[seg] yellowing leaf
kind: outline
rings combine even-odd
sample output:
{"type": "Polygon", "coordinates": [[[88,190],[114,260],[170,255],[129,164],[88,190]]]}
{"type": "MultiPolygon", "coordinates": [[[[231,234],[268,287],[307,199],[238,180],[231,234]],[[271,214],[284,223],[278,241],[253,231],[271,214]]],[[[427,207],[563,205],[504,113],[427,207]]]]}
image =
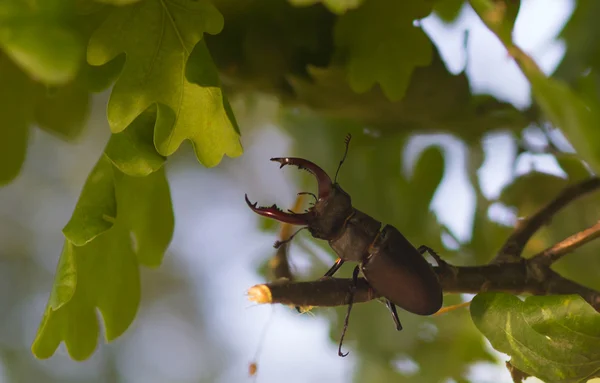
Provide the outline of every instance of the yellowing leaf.
{"type": "Polygon", "coordinates": [[[422,0],[410,1],[369,0],[358,9],[351,11],[340,17],[335,29],[335,40],[338,48],[343,56],[347,56],[347,68],[350,85],[357,92],[364,92],[370,89],[375,83],[379,83],[387,97],[392,100],[398,100],[402,98],[407,88],[414,69],[419,66],[426,66],[431,63],[433,52],[431,43],[426,35],[420,28],[413,25],[414,20],[426,17],[432,10],[431,3],[422,0]]]}
{"type": "Polygon", "coordinates": [[[108,119],[113,132],[118,133],[124,130],[145,110],[153,104],[157,105],[157,119],[155,129],[155,145],[162,156],[170,156],[186,138],[191,140],[198,158],[205,166],[214,166],[219,163],[223,155],[238,156],[242,152],[237,126],[219,85],[217,72],[209,53],[201,39],[204,32],[214,34],[219,33],[223,27],[223,19],[218,10],[207,1],[175,0],[145,0],[131,5],[116,8],[90,39],[87,56],[89,64],[102,66],[124,51],[126,55],[126,61],[121,74],[114,86],[108,105],[108,119]],[[199,53],[193,61],[190,57],[193,50],[199,53]],[[197,75],[192,79],[186,75],[186,70],[197,75]]]}

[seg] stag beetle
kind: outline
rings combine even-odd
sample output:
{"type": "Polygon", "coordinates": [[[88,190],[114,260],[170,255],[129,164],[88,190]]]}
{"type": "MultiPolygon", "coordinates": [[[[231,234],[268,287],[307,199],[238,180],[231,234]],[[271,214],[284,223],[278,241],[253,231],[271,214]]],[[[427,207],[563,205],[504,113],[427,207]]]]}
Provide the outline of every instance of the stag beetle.
{"type": "MultiPolygon", "coordinates": [[[[318,185],[318,195],[311,194],[315,199],[315,204],[304,213],[283,212],[275,205],[268,207],[257,207],[257,203],[251,203],[246,194],[246,203],[257,214],[290,224],[306,226],[293,234],[307,228],[313,237],[326,240],[338,256],[333,266],[325,273],[324,277],[333,276],[346,261],[360,262],[354,269],[346,317],[338,352],[341,357],[348,355],[340,352],[351,309],[359,271],[361,271],[371,287],[385,299],[398,331],[402,329],[395,305],[415,314],[426,316],[433,314],[441,308],[443,301],[442,287],[432,267],[422,255],[426,252],[430,253],[439,265],[445,264],[434,251],[426,246],[415,247],[393,226],[385,225],[381,231],[382,223],[353,207],[349,194],[344,191],[337,182],[337,175],[346,157],[351,136],[347,135],[345,142],[346,146],[344,155],[339,165],[333,182],[324,170],[306,159],[289,157],[270,159],[279,163],[281,168],[287,165],[294,165],[311,173],[316,177],[318,185]]],[[[279,247],[283,242],[277,242],[275,247],[279,247]]]]}

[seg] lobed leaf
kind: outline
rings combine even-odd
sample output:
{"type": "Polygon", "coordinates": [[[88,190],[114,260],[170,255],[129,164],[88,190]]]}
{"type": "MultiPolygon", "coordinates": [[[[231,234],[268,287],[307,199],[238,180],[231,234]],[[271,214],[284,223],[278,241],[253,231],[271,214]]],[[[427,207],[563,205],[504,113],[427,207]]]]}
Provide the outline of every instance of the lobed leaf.
{"type": "Polygon", "coordinates": [[[99,235],[112,228],[115,222],[117,213],[113,168],[111,163],[107,156],[102,155],[86,181],[73,214],[70,220],[63,229],[63,233],[68,241],[72,242],[75,246],[82,246],[91,241],[99,235]]]}
{"type": "Polygon", "coordinates": [[[156,120],[156,108],[150,108],[138,116],[125,131],[112,134],[104,153],[109,157],[113,164],[122,172],[131,176],[145,176],[158,170],[164,163],[166,159],[157,152],[153,142],[153,133],[156,120]]]}
{"type": "Polygon", "coordinates": [[[511,364],[526,373],[537,377],[547,382],[584,382],[591,378],[600,376],[600,314],[579,296],[532,296],[523,301],[513,295],[501,293],[483,293],[477,295],[471,303],[470,309],[473,321],[480,331],[488,338],[495,349],[511,356],[511,364]]]}
{"type": "Polygon", "coordinates": [[[31,350],[37,358],[51,357],[63,340],[71,357],[76,360],[84,360],[92,354],[97,344],[99,327],[95,313],[97,307],[105,323],[105,337],[108,342],[121,335],[133,321],[140,301],[140,281],[138,264],[156,266],[160,263],[172,236],[174,223],[170,194],[164,170],[160,169],[145,177],[131,177],[121,172],[103,155],[89,177],[71,220],[65,229],[66,240],[57,269],[53,290],[31,350]],[[115,220],[106,220],[106,214],[114,214],[115,220]],[[69,239],[81,240],[82,245],[78,246],[69,239]],[[105,222],[111,223],[107,228],[105,222]]]}
{"type": "Polygon", "coordinates": [[[432,61],[433,53],[432,45],[427,36],[420,28],[413,25],[414,20],[426,17],[432,10],[431,3],[421,0],[409,2],[378,0],[369,0],[358,9],[351,11],[340,17],[335,29],[335,41],[341,54],[347,57],[347,69],[349,82],[353,90],[360,93],[367,91],[376,83],[380,84],[383,91],[389,99],[395,101],[402,98],[408,87],[413,71],[416,67],[429,65],[432,61]]]}
{"type": "Polygon", "coordinates": [[[160,169],[145,177],[133,177],[117,172],[115,181],[116,185],[119,217],[119,221],[123,221],[127,228],[129,228],[134,239],[134,247],[139,263],[146,266],[155,267],[160,265],[164,254],[171,240],[174,229],[174,218],[169,188],[164,168],[160,169]]]}
{"type": "Polygon", "coordinates": [[[99,327],[96,315],[97,306],[106,325],[105,336],[107,341],[113,340],[125,331],[133,320],[140,300],[139,272],[133,250],[131,246],[129,232],[123,224],[115,227],[83,246],[74,246],[67,238],[57,273],[54,291],[63,291],[53,295],[47,307],[32,347],[33,354],[39,358],[49,358],[63,340],[70,355],[74,360],[85,360],[92,354],[97,344],[99,327]],[[66,264],[70,267],[60,267],[66,264]]]}
{"type": "Polygon", "coordinates": [[[214,166],[219,163],[223,155],[238,156],[242,151],[237,126],[219,85],[217,71],[205,45],[201,40],[203,33],[217,34],[223,27],[223,18],[216,8],[207,1],[175,0],[147,0],[130,5],[116,8],[93,35],[90,40],[87,53],[88,63],[102,66],[124,52],[126,59],[122,72],[114,86],[108,105],[108,119],[113,133],[122,132],[145,110],[152,105],[157,104],[157,115],[154,134],[155,145],[161,155],[170,156],[186,138],[191,140],[198,160],[207,166],[214,166]]]}
{"type": "Polygon", "coordinates": [[[436,50],[430,66],[415,69],[405,96],[401,101],[392,102],[386,97],[378,86],[365,93],[357,94],[348,85],[343,68],[336,66],[326,68],[308,67],[308,71],[311,77],[311,81],[298,77],[293,77],[289,80],[299,101],[318,112],[323,117],[331,117],[362,124],[383,132],[428,133],[451,133],[470,143],[479,143],[483,134],[491,130],[510,128],[518,132],[528,124],[527,119],[510,104],[501,102],[492,97],[481,96],[475,97],[470,94],[468,81],[465,74],[453,75],[447,69],[436,50]]]}

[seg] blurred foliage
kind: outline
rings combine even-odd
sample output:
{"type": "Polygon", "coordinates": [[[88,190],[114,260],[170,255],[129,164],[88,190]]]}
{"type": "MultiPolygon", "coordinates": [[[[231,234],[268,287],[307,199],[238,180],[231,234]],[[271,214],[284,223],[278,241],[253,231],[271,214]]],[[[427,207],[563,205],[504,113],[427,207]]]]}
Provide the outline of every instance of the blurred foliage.
{"type": "MultiPolygon", "coordinates": [[[[282,103],[277,123],[293,140],[292,155],[311,159],[332,174],[343,153],[343,136],[353,133],[350,154],[338,178],[358,209],[400,229],[415,245],[428,244],[457,266],[489,262],[513,227],[491,216],[492,206],[500,207],[525,217],[553,198],[564,186],[594,174],[600,165],[598,51],[597,1],[578,0],[572,17],[560,35],[568,49],[554,76],[545,75],[534,61],[512,43],[512,30],[521,2],[498,0],[419,0],[405,3],[388,0],[195,0],[112,0],[26,1],[11,0],[0,3],[0,113],[4,117],[0,131],[0,183],[6,184],[17,178],[26,158],[31,129],[36,126],[66,141],[78,138],[86,125],[91,94],[111,88],[106,117],[112,134],[84,186],[71,218],[64,228],[65,242],[57,269],[54,288],[32,349],[36,356],[47,358],[64,341],[72,358],[87,359],[96,347],[99,330],[96,308],[102,313],[107,341],[116,338],[130,327],[140,304],[139,265],[158,266],[171,239],[174,221],[164,163],[189,139],[199,162],[208,167],[217,166],[224,155],[236,157],[243,153],[239,135],[253,128],[239,125],[228,98],[239,100],[266,94],[282,103]],[[433,12],[445,22],[452,22],[469,4],[513,56],[532,86],[534,106],[522,111],[490,95],[473,94],[466,73],[452,74],[417,21],[433,12]],[[566,177],[533,172],[513,177],[498,198],[485,196],[478,175],[485,159],[483,145],[490,133],[501,132],[520,144],[528,140],[523,133],[529,126],[544,132],[547,145],[542,152],[554,156],[566,177]],[[453,236],[429,207],[439,186],[449,172],[449,155],[443,142],[459,141],[464,157],[463,172],[476,198],[471,235],[450,246],[442,237],[453,236]],[[412,168],[405,161],[410,140],[433,134],[440,136],[439,143],[416,154],[412,168]],[[575,148],[575,153],[564,153],[556,148],[568,146],[565,139],[549,133],[548,125],[560,130],[575,148]]],[[[478,329],[492,341],[499,331],[475,326],[464,311],[426,319],[402,312],[405,330],[398,339],[385,308],[374,303],[357,306],[348,335],[349,344],[360,356],[356,381],[466,381],[472,363],[493,360],[478,329]],[[407,357],[420,367],[417,374],[396,369],[393,361],[407,357]]],[[[527,244],[526,257],[598,221],[600,201],[592,194],[561,212],[527,244]]],[[[598,245],[591,243],[558,262],[554,270],[571,279],[600,290],[598,245]]],[[[294,174],[302,191],[314,190],[313,179],[300,172],[294,174]]],[[[496,320],[525,304],[517,300],[506,303],[506,310],[493,314],[496,320]]],[[[332,326],[332,339],[337,339],[345,308],[335,309],[337,324],[332,326]]],[[[314,265],[305,277],[320,277],[322,265],[314,265]]],[[[516,363],[514,367],[537,374],[540,369],[526,366],[516,363]]],[[[459,303],[459,296],[446,296],[446,303],[459,303]]],[[[265,222],[264,230],[274,231],[278,226],[265,222]]],[[[316,242],[327,253],[327,243],[316,242]]]]}

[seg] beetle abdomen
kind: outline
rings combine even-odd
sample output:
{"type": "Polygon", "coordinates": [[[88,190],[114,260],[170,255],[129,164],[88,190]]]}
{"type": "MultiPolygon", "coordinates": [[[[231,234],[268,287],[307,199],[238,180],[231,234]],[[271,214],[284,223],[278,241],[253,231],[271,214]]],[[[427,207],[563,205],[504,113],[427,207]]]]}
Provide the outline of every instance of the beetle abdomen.
{"type": "Polygon", "coordinates": [[[374,290],[391,301],[398,306],[406,310],[419,315],[430,315],[436,312],[441,308],[443,301],[443,295],[441,285],[432,267],[410,242],[393,226],[386,225],[380,235],[372,246],[370,254],[362,264],[362,270],[367,280],[374,290]]]}

